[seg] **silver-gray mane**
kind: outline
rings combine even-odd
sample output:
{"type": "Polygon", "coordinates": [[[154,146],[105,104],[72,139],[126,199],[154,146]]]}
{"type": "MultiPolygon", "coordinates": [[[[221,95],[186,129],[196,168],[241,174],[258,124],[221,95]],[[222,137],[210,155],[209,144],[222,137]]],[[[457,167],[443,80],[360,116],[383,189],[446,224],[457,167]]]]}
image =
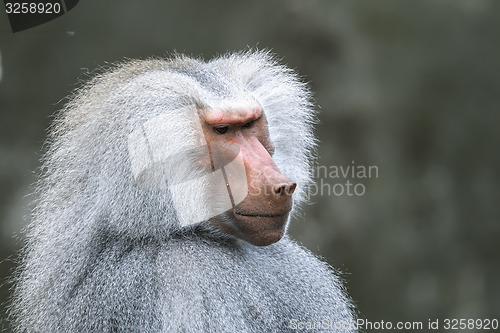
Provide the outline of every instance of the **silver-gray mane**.
{"type": "Polygon", "coordinates": [[[161,189],[144,189],[137,185],[132,174],[127,138],[134,129],[157,116],[169,115],[168,132],[173,144],[182,144],[196,136],[187,116],[177,111],[190,106],[232,109],[255,99],[262,107],[268,120],[270,136],[275,146],[274,160],[279,169],[299,184],[294,196],[294,208],[306,199],[306,188],[310,180],[309,167],[315,144],[313,125],[315,118],[308,89],[292,71],[281,65],[267,52],[248,52],[223,56],[207,62],[179,55],[172,58],[131,61],[113,67],[98,75],[78,90],[57,116],[51,129],[36,191],[36,199],[21,259],[11,310],[16,332],[259,332],[320,331],[304,329],[307,323],[341,326],[353,322],[353,308],[332,268],[285,236],[280,242],[266,247],[257,247],[241,241],[234,241],[211,229],[206,220],[187,227],[181,227],[169,192],[161,189]]]}

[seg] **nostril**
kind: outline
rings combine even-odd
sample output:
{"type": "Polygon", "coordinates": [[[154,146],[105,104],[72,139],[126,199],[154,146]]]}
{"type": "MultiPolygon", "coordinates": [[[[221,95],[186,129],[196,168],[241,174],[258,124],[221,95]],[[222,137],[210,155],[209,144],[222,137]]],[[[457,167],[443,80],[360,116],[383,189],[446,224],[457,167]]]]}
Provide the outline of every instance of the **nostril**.
{"type": "Polygon", "coordinates": [[[274,190],[275,194],[280,195],[285,192],[286,188],[286,185],[284,184],[274,185],[274,190]]]}
{"type": "Polygon", "coordinates": [[[276,195],[280,195],[284,194],[291,195],[293,194],[296,188],[297,184],[294,182],[292,183],[275,185],[274,188],[274,192],[276,195]]]}
{"type": "Polygon", "coordinates": [[[288,195],[292,195],[294,192],[297,186],[297,183],[294,182],[290,185],[289,186],[287,192],[288,195]]]}

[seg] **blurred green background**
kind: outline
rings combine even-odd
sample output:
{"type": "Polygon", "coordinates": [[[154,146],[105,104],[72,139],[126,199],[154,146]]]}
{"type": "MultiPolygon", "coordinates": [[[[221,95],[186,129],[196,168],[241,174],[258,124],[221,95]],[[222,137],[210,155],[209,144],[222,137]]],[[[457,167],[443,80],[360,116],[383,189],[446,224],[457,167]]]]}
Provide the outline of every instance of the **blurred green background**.
{"type": "MultiPolygon", "coordinates": [[[[99,66],[129,58],[160,56],[176,51],[206,58],[229,51],[245,50],[249,47],[270,48],[288,65],[296,69],[312,87],[320,112],[317,133],[320,140],[318,166],[378,166],[378,176],[367,179],[316,179],[332,186],[338,183],[362,183],[366,191],[363,196],[326,194],[311,196],[311,203],[291,225],[292,236],[340,270],[361,317],[371,321],[423,321],[450,318],[500,318],[500,153],[500,0],[376,1],[330,1],[308,0],[254,1],[108,1],[86,0],[62,17],[41,26],[15,34],[11,32],[5,12],[0,13],[0,250],[0,303],[5,304],[9,293],[7,278],[14,267],[15,254],[21,243],[20,231],[25,223],[28,188],[33,181],[52,114],[63,105],[65,96],[99,66]]],[[[2,328],[8,330],[2,305],[2,328]]]]}

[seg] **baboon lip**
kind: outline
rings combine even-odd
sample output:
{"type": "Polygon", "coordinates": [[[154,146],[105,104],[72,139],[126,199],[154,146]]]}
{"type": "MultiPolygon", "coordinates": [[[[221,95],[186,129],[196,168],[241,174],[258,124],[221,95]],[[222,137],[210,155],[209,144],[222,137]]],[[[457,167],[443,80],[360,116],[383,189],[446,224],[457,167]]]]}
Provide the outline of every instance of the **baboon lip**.
{"type": "Polygon", "coordinates": [[[285,217],[288,213],[280,214],[257,214],[247,213],[235,212],[233,213],[237,216],[247,217],[260,218],[281,218],[285,217]]]}

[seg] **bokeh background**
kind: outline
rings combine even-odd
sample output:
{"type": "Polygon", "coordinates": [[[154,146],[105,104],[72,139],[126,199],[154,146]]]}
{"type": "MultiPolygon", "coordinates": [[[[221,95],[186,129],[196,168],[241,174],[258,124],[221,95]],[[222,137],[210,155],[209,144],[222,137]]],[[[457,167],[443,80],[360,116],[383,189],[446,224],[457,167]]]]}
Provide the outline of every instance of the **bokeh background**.
{"type": "MultiPolygon", "coordinates": [[[[290,231],[293,237],[340,270],[361,317],[371,321],[424,321],[449,318],[500,318],[500,133],[500,2],[495,0],[371,1],[282,0],[278,1],[109,1],[86,0],[62,17],[38,27],[14,34],[10,30],[5,12],[0,12],[0,267],[2,328],[8,331],[4,310],[9,291],[8,277],[15,265],[15,254],[23,240],[20,231],[25,223],[28,188],[33,181],[52,114],[63,105],[65,96],[97,67],[125,59],[167,55],[174,51],[210,58],[215,55],[254,47],[271,49],[288,65],[296,69],[312,88],[319,110],[317,132],[319,138],[318,165],[345,167],[351,165],[378,166],[378,177],[349,180],[365,185],[366,192],[361,196],[327,194],[311,196],[311,203],[293,223],[290,231]]],[[[331,186],[350,179],[322,179],[331,186]]]]}

